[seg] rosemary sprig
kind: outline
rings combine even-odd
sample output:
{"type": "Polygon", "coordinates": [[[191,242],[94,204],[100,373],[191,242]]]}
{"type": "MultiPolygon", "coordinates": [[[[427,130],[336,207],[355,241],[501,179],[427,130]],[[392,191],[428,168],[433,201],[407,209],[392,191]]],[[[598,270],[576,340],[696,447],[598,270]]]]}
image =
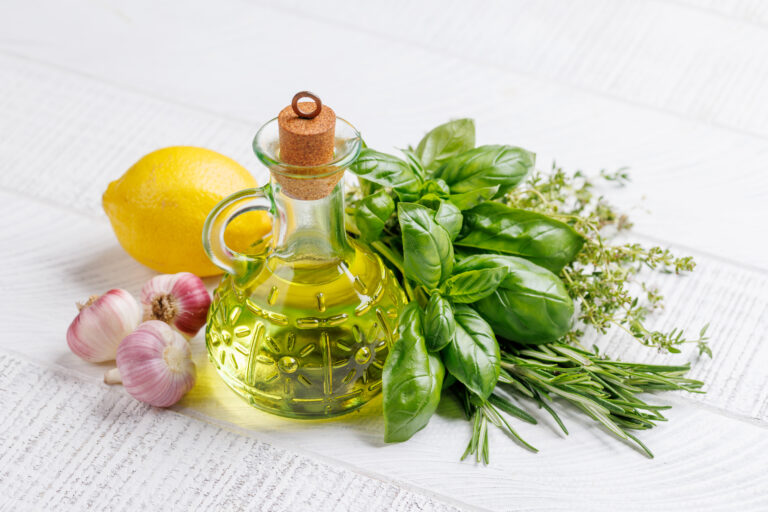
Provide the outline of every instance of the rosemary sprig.
{"type": "Polygon", "coordinates": [[[652,365],[622,362],[605,358],[595,348],[591,351],[575,344],[551,343],[534,347],[507,345],[502,352],[502,372],[497,389],[488,401],[484,402],[461,386],[457,386],[468,416],[472,417],[473,433],[464,457],[474,454],[477,460],[488,463],[488,450],[487,422],[496,425],[528,449],[536,450],[519,436],[500,413],[504,412],[528,423],[536,424],[535,418],[500,393],[500,388],[523,400],[532,402],[549,413],[565,434],[569,432],[554,407],[564,402],[579,409],[617,437],[627,442],[634,443],[650,458],[654,453],[629,431],[651,429],[657,422],[667,420],[661,413],[670,406],[649,404],[637,396],[642,393],[666,390],[682,390],[701,393],[702,382],[684,377],[690,365],[652,365]]]}

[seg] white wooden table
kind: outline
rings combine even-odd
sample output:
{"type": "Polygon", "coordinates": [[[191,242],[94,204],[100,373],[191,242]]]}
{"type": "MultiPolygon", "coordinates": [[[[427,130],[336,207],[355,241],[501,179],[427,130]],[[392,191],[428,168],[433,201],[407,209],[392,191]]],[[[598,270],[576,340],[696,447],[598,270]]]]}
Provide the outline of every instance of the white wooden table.
{"type": "Polygon", "coordinates": [[[202,1],[170,2],[95,0],[3,1],[0,8],[0,283],[3,332],[0,343],[0,444],[9,448],[0,457],[0,510],[158,507],[206,509],[385,510],[472,508],[500,510],[768,510],[768,80],[768,3],[751,0],[415,2],[202,1]],[[494,431],[490,467],[458,461],[470,432],[455,406],[444,404],[428,428],[403,445],[384,445],[376,404],[341,421],[310,423],[287,421],[252,410],[222,388],[204,358],[202,337],[192,340],[201,372],[199,384],[172,412],[149,410],[99,383],[105,367],[84,364],[68,352],[63,336],[78,299],[117,286],[136,292],[152,273],[120,250],[99,204],[105,186],[151,149],[177,144],[205,146],[234,157],[263,180],[265,173],[249,150],[252,133],[302,88],[315,91],[342,116],[356,124],[373,147],[390,148],[416,142],[427,129],[452,117],[475,117],[479,143],[512,143],[537,151],[542,168],[553,162],[588,172],[630,166],[634,183],[610,196],[633,216],[639,237],[696,255],[699,267],[693,276],[678,280],[658,279],[669,300],[658,326],[685,325],[694,330],[709,320],[714,360],[699,359],[692,351],[673,357],[660,355],[616,334],[595,340],[613,356],[629,360],[693,362],[692,376],[707,381],[707,395],[664,394],[654,400],[674,405],[668,423],[640,435],[658,456],[651,461],[578,416],[565,414],[572,434],[565,439],[543,415],[542,426],[517,425],[522,435],[542,451],[532,455],[494,431]],[[131,426],[112,431],[78,411],[94,402],[110,403],[131,426]],[[47,415],[36,422],[22,422],[37,407],[47,415]],[[63,399],[56,389],[80,390],[63,399]]]}

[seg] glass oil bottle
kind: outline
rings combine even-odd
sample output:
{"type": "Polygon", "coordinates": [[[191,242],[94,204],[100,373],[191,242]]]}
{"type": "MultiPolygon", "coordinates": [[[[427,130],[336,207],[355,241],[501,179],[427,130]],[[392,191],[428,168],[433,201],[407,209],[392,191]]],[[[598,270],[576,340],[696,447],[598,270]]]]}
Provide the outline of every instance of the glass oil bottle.
{"type": "Polygon", "coordinates": [[[343,173],[359,154],[362,142],[358,132],[310,93],[298,93],[291,105],[260,129],[254,140],[254,151],[271,172],[271,182],[263,188],[243,190],[225,199],[210,213],[204,229],[203,242],[210,259],[227,273],[215,291],[206,331],[208,355],[222,378],[236,393],[257,408],[280,415],[297,418],[326,418],[358,409],[381,391],[382,367],[397,334],[397,319],[406,299],[398,283],[376,254],[345,236],[343,173]],[[255,256],[236,253],[225,246],[223,235],[226,226],[236,215],[255,210],[270,211],[273,221],[272,233],[262,253],[255,256]],[[315,102],[297,102],[303,96],[309,96],[315,102]]]}

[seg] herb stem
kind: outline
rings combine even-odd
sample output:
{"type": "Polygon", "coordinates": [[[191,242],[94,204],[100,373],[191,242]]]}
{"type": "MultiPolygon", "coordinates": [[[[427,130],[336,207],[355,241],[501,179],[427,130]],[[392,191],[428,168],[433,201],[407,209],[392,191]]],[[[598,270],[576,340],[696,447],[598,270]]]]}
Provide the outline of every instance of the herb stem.
{"type": "Polygon", "coordinates": [[[403,282],[406,294],[408,297],[409,302],[413,301],[416,297],[416,295],[408,279],[403,279],[403,282]]]}
{"type": "Polygon", "coordinates": [[[379,241],[375,241],[371,243],[372,247],[389,261],[393,265],[398,269],[403,276],[405,276],[405,273],[402,261],[398,258],[396,254],[391,250],[383,243],[379,241]]]}

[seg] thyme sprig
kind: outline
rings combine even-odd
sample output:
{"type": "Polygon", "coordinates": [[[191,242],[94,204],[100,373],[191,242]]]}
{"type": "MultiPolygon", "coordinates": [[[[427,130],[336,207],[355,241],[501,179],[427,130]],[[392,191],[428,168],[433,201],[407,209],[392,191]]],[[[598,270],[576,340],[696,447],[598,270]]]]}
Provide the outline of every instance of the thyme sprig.
{"type": "MultiPolygon", "coordinates": [[[[617,326],[644,345],[672,353],[679,353],[681,345],[695,343],[700,354],[712,355],[706,336],[707,325],[700,330],[698,337],[687,338],[681,329],[674,329],[668,332],[650,329],[645,323],[651,311],[663,308],[663,297],[658,290],[638,280],[643,270],[680,274],[692,271],[695,266],[693,257],[677,257],[668,249],[657,246],[646,247],[637,243],[620,243],[613,240],[617,234],[633,226],[626,214],[621,214],[598,191],[597,181],[580,172],[568,174],[553,163],[552,171],[547,173],[535,170],[521,186],[513,190],[504,200],[512,206],[539,212],[567,223],[586,238],[585,244],[574,262],[564,268],[560,275],[572,297],[580,306],[579,318],[582,327],[590,326],[604,335],[610,327],[617,326]],[[638,284],[642,293],[636,295],[631,288],[633,283],[638,284]]],[[[629,180],[629,175],[625,168],[612,173],[601,171],[600,180],[623,187],[629,180]]],[[[584,335],[583,329],[578,326],[566,336],[568,341],[577,341],[584,335]]]]}

